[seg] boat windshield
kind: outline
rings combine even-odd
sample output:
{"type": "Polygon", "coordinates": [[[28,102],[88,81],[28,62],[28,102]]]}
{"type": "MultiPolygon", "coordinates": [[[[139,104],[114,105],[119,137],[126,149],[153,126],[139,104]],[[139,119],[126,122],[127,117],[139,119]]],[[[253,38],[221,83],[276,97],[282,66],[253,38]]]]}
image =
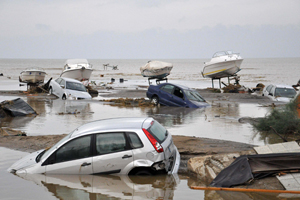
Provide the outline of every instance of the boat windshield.
{"type": "Polygon", "coordinates": [[[275,96],[277,97],[281,97],[294,98],[295,94],[296,96],[296,91],[294,89],[288,88],[276,88],[275,91],[275,96]]]}
{"type": "Polygon", "coordinates": [[[80,83],[72,82],[67,81],[66,84],[66,89],[81,91],[85,92],[87,91],[84,85],[80,83]]]}
{"type": "Polygon", "coordinates": [[[184,90],[185,93],[187,98],[192,101],[205,102],[205,100],[203,98],[197,91],[193,90],[184,90]]]}
{"type": "Polygon", "coordinates": [[[219,51],[221,52],[216,52],[213,56],[213,58],[216,57],[224,56],[229,55],[237,54],[239,53],[235,53],[232,51],[219,51]]]}

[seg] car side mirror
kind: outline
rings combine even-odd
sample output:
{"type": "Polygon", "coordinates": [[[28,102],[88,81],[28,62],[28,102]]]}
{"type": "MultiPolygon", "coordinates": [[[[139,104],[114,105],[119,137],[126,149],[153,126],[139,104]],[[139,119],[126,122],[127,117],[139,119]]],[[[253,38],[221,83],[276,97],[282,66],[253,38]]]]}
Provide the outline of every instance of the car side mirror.
{"type": "Polygon", "coordinates": [[[273,93],[269,93],[270,96],[273,96],[273,93]]]}
{"type": "Polygon", "coordinates": [[[62,87],[64,90],[65,86],[66,85],[61,85],[61,89],[62,87]]]}

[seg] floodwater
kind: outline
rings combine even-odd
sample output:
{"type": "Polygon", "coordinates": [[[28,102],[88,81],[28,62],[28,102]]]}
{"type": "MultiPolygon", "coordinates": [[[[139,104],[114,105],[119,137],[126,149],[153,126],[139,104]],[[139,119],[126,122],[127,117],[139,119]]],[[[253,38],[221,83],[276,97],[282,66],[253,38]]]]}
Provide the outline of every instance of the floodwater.
{"type": "MultiPolygon", "coordinates": [[[[263,145],[269,142],[253,129],[252,125],[239,123],[238,119],[242,117],[263,117],[272,108],[261,106],[257,104],[237,103],[229,103],[216,104],[210,107],[199,109],[159,106],[161,107],[124,107],[118,106],[108,103],[101,102],[97,100],[74,101],[55,99],[46,96],[45,98],[40,98],[30,97],[22,98],[39,114],[36,116],[8,118],[0,120],[0,127],[8,127],[25,132],[30,136],[68,134],[79,126],[88,122],[107,118],[124,117],[152,117],[162,124],[174,135],[181,135],[201,137],[234,141],[257,145],[263,145]]],[[[10,99],[14,97],[0,97],[1,102],[3,98],[10,99]]]]}
{"type": "MultiPolygon", "coordinates": [[[[89,101],[64,101],[48,97],[38,98],[28,96],[22,98],[37,111],[39,115],[31,117],[19,117],[0,120],[0,126],[23,131],[32,136],[55,134],[66,134],[72,131],[77,127],[87,122],[106,118],[119,117],[144,117],[149,116],[154,118],[164,125],[173,135],[182,135],[220,139],[259,145],[282,142],[276,135],[267,136],[255,131],[251,125],[246,123],[239,123],[238,119],[242,117],[262,117],[272,109],[258,104],[225,102],[219,104],[215,103],[210,107],[203,109],[175,108],[169,107],[139,108],[121,107],[101,102],[96,99],[89,101]]],[[[5,171],[9,166],[28,153],[8,149],[0,147],[1,154],[0,159],[0,199],[59,199],[63,200],[72,199],[212,199],[275,199],[298,198],[291,195],[278,194],[192,190],[189,186],[205,186],[208,184],[185,175],[151,177],[146,180],[140,177],[116,176],[58,176],[30,175],[19,177],[5,171]]],[[[276,59],[245,59],[242,65],[241,78],[241,83],[248,87],[255,87],[257,83],[270,84],[276,79],[276,83],[294,84],[299,80],[299,76],[296,72],[300,58],[280,58],[276,59]]],[[[148,81],[140,75],[139,68],[149,60],[90,60],[94,67],[92,78],[97,84],[109,82],[111,78],[125,78],[125,82],[121,84],[116,82],[113,87],[135,88],[148,85],[148,81]],[[102,64],[108,63],[112,65],[118,65],[119,70],[103,70],[102,64]]],[[[26,90],[26,86],[19,86],[18,77],[21,71],[28,67],[43,67],[47,73],[46,79],[58,77],[65,60],[0,59],[0,72],[4,74],[0,79],[0,90],[26,90]]],[[[164,60],[173,63],[174,67],[168,81],[196,88],[205,88],[211,86],[211,80],[201,78],[202,63],[210,59],[197,59],[193,60],[164,60]]],[[[15,96],[0,96],[0,102],[16,98],[15,96]]]]}
{"type": "Polygon", "coordinates": [[[139,200],[150,199],[172,199],[176,200],[183,199],[203,199],[210,200],[221,199],[225,200],[240,199],[278,199],[297,198],[293,195],[270,193],[236,192],[214,191],[195,190],[190,188],[192,186],[206,186],[194,178],[182,175],[169,175],[149,177],[127,176],[122,176],[110,175],[104,176],[82,175],[45,175],[39,174],[18,176],[7,172],[6,169],[18,159],[23,156],[27,155],[28,153],[8,149],[0,147],[1,154],[0,161],[0,175],[1,179],[0,188],[1,199],[5,199],[24,200],[24,199],[37,200],[43,199],[48,200],[60,199],[61,200],[83,200],[88,199],[92,200],[113,199],[135,199],[139,200]]]}
{"type": "MultiPolygon", "coordinates": [[[[241,117],[262,117],[271,109],[268,107],[263,107],[257,104],[245,104],[231,103],[213,104],[213,106],[202,109],[177,108],[161,106],[162,107],[150,107],[140,108],[122,107],[96,100],[82,101],[74,101],[55,99],[46,96],[45,98],[38,98],[30,97],[22,98],[36,110],[39,115],[32,117],[19,117],[2,120],[0,123],[1,127],[8,127],[23,131],[32,136],[54,134],[62,134],[70,132],[80,125],[90,121],[106,118],[134,116],[150,116],[154,118],[164,125],[174,135],[184,135],[228,140],[260,145],[268,143],[269,139],[264,137],[254,131],[251,125],[239,123],[238,120],[241,117]]],[[[245,199],[258,199],[262,198],[273,199],[282,199],[281,195],[275,194],[249,193],[194,190],[189,186],[207,186],[208,184],[187,175],[176,175],[148,177],[146,180],[142,177],[116,176],[102,176],[54,175],[50,176],[40,175],[27,175],[20,177],[9,173],[5,170],[16,161],[28,153],[8,149],[0,147],[1,154],[0,161],[0,172],[1,182],[0,190],[1,198],[8,199],[42,199],[154,199],[238,199],[242,197],[245,199]]],[[[11,99],[16,97],[2,96],[0,100],[4,99],[11,99]]]]}

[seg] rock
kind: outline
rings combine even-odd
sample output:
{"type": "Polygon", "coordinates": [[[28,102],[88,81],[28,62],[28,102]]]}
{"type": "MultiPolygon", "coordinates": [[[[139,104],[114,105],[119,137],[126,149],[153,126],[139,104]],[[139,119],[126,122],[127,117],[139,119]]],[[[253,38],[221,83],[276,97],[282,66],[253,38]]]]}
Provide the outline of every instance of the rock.
{"type": "Polygon", "coordinates": [[[211,155],[207,155],[199,157],[194,157],[189,159],[187,164],[188,172],[193,174],[197,176],[196,177],[202,181],[209,183],[210,182],[224,169],[230,165],[235,159],[241,155],[248,154],[253,154],[253,151],[246,151],[248,152],[234,153],[223,154],[211,155]]]}

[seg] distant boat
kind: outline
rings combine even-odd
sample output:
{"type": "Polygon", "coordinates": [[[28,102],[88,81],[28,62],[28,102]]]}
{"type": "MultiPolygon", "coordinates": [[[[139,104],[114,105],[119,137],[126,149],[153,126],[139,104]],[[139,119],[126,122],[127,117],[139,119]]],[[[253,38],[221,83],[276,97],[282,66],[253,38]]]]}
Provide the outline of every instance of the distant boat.
{"type": "Polygon", "coordinates": [[[89,80],[92,72],[93,71],[92,66],[87,60],[88,59],[70,59],[66,60],[63,70],[63,71],[60,76],[61,77],[63,77],[75,79],[79,81],[82,81],[89,80]]]}
{"type": "Polygon", "coordinates": [[[170,71],[171,71],[173,67],[174,66],[170,63],[159,61],[147,61],[149,62],[140,68],[140,69],[142,76],[146,77],[153,78],[161,79],[169,75],[170,75],[170,71]]]}
{"type": "Polygon", "coordinates": [[[206,78],[219,79],[225,77],[235,76],[237,72],[241,71],[240,70],[240,66],[243,60],[239,54],[240,53],[234,53],[231,51],[221,51],[215,53],[212,58],[211,61],[207,62],[204,63],[204,67],[202,73],[203,77],[206,78]]]}
{"type": "Polygon", "coordinates": [[[34,84],[43,83],[45,78],[46,72],[41,68],[36,67],[32,68],[28,68],[24,70],[20,73],[19,80],[21,82],[30,84],[34,84]]]}

